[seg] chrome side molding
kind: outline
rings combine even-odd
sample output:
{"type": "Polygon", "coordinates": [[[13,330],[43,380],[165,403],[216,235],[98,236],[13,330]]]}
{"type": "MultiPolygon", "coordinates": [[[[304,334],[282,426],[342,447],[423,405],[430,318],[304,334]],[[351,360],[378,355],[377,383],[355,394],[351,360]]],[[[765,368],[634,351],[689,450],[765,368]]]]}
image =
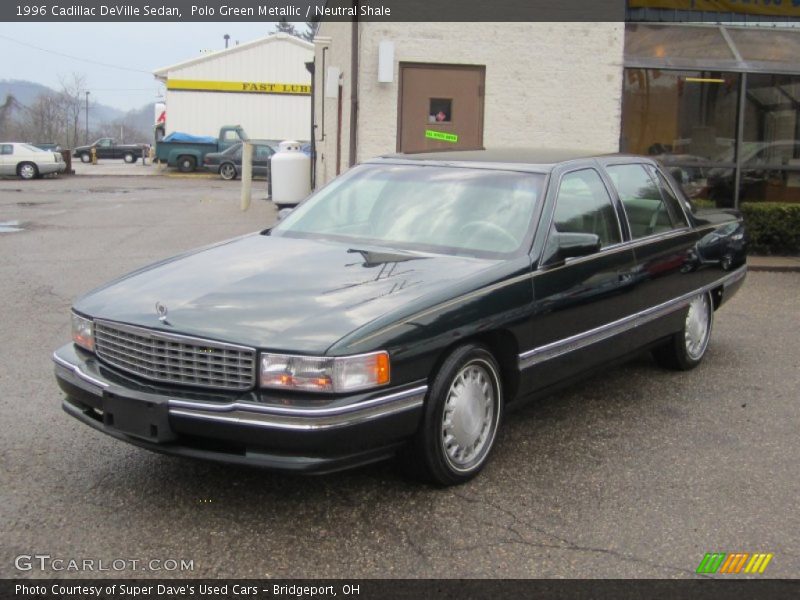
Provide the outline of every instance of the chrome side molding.
{"type": "Polygon", "coordinates": [[[735,271],[712,283],[663,303],[593,329],[534,348],[518,355],[518,369],[523,370],[552,359],[583,348],[610,338],[667,315],[688,305],[689,301],[695,296],[721,286],[729,286],[745,277],[747,269],[746,264],[735,271]]]}

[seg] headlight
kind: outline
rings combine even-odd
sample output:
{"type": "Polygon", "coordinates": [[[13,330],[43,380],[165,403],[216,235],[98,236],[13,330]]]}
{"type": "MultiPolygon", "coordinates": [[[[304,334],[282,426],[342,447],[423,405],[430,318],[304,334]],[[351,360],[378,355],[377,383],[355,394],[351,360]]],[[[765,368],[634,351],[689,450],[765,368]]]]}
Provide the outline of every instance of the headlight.
{"type": "Polygon", "coordinates": [[[93,321],[89,319],[80,316],[73,312],[71,315],[72,339],[75,344],[89,351],[95,351],[93,321]]]}
{"type": "Polygon", "coordinates": [[[368,354],[346,357],[315,357],[262,353],[261,358],[260,381],[262,387],[336,393],[350,392],[385,385],[391,378],[388,352],[376,352],[368,354]]]}

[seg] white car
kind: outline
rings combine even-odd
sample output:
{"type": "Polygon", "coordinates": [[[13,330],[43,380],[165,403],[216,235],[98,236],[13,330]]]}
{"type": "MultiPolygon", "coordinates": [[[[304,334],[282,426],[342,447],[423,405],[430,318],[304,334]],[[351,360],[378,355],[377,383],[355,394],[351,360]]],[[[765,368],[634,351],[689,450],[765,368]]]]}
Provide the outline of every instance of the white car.
{"type": "Polygon", "coordinates": [[[31,179],[44,175],[64,172],[66,165],[61,154],[56,152],[42,150],[32,145],[24,143],[0,143],[0,176],[15,175],[23,179],[31,179]]]}

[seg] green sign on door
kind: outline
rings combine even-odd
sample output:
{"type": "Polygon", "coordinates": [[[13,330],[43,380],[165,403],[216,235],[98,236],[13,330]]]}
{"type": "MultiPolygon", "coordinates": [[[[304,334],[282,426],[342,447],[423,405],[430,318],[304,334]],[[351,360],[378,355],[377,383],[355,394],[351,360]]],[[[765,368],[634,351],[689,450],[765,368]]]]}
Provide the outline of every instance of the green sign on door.
{"type": "Polygon", "coordinates": [[[458,135],[449,133],[432,130],[425,130],[425,137],[431,139],[452,143],[458,143],[458,135]]]}

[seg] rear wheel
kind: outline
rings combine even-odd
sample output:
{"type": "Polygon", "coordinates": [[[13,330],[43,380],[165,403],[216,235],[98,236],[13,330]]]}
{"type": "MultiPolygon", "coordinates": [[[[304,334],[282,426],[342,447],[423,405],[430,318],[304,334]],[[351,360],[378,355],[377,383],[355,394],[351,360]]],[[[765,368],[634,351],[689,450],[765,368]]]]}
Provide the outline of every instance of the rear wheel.
{"type": "Polygon", "coordinates": [[[434,378],[427,401],[424,419],[409,451],[408,464],[416,474],[441,485],[451,485],[463,483],[474,477],[485,465],[493,447],[497,431],[502,418],[503,402],[499,366],[490,352],[482,346],[470,344],[458,348],[449,355],[434,378]]]}
{"type": "Polygon", "coordinates": [[[232,180],[236,178],[237,174],[235,166],[231,163],[225,163],[220,166],[219,173],[223,180],[232,180]]]}
{"type": "Polygon", "coordinates": [[[667,343],[653,351],[654,359],[663,367],[675,370],[689,370],[699,365],[705,354],[710,338],[713,322],[713,302],[709,291],[693,297],[690,301],[685,320],[683,330],[673,335],[667,343]]]}
{"type": "Polygon", "coordinates": [[[18,165],[17,169],[17,173],[20,178],[26,180],[30,180],[36,178],[39,174],[38,168],[34,163],[28,162],[23,162],[18,165]]]}
{"type": "Polygon", "coordinates": [[[190,156],[182,156],[178,158],[177,164],[179,171],[186,173],[195,171],[196,166],[196,162],[194,157],[190,156]]]}

